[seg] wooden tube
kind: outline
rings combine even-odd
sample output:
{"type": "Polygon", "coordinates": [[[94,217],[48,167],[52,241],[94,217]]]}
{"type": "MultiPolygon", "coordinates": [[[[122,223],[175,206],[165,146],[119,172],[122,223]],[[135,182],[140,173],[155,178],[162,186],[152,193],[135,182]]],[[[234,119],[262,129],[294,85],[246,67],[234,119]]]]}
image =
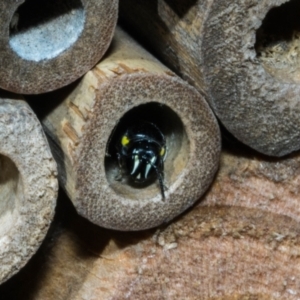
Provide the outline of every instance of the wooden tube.
{"type": "Polygon", "coordinates": [[[300,54],[299,49],[300,40],[299,1],[293,0],[287,2],[283,0],[252,1],[236,0],[232,1],[222,0],[218,1],[202,0],[175,1],[165,0],[150,1],[136,0],[122,0],[120,4],[120,13],[124,23],[142,36],[144,41],[172,68],[195,86],[203,93],[218,117],[228,130],[239,140],[260,152],[274,156],[282,156],[300,148],[300,109],[298,103],[300,99],[300,54]]]}
{"type": "Polygon", "coordinates": [[[0,274],[0,283],[5,281],[25,265],[40,245],[46,234],[54,214],[58,186],[56,164],[53,158],[48,144],[39,122],[26,102],[15,96],[5,95],[1,92],[0,105],[0,196],[0,274]]]}
{"type": "Polygon", "coordinates": [[[36,94],[54,90],[73,82],[94,66],[104,54],[110,44],[113,34],[117,19],[117,12],[118,0],[68,0],[64,1],[56,0],[47,0],[42,2],[37,0],[20,0],[16,1],[0,0],[0,9],[0,87],[13,92],[25,94],[36,94]]]}
{"type": "MultiPolygon", "coordinates": [[[[98,225],[119,230],[138,230],[156,226],[173,218],[189,207],[203,194],[210,184],[218,167],[220,148],[220,138],[218,126],[214,117],[208,106],[195,89],[177,77],[120,30],[118,30],[112,46],[106,58],[87,74],[67,95],[62,91],[48,94],[48,98],[62,102],[42,119],[46,131],[52,142],[53,152],[57,159],[59,166],[60,181],[79,213],[98,225]],[[115,148],[115,141],[111,134],[140,119],[157,123],[166,136],[168,152],[164,170],[166,190],[164,200],[157,180],[142,189],[123,181],[116,181],[119,170],[117,159],[106,156],[108,141],[111,140],[110,147],[115,148]]],[[[37,99],[36,105],[40,102],[42,96],[37,99]]]]}

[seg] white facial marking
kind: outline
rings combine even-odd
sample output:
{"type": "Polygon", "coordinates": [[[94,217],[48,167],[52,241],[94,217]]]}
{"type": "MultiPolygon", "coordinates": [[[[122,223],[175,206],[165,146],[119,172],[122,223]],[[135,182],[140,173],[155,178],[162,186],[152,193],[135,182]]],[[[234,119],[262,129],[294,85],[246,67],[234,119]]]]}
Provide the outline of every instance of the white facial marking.
{"type": "Polygon", "coordinates": [[[147,164],[145,172],[145,179],[147,179],[148,174],[151,169],[151,168],[155,163],[157,159],[157,157],[155,156],[153,156],[150,161],[151,162],[147,164]]]}
{"type": "Polygon", "coordinates": [[[137,179],[141,179],[141,173],[139,173],[136,178],[137,179]]]}
{"type": "Polygon", "coordinates": [[[136,156],[135,154],[134,161],[134,165],[132,170],[131,175],[133,175],[137,169],[140,163],[140,161],[137,154],[136,156]]]}
{"type": "Polygon", "coordinates": [[[147,179],[148,174],[152,166],[149,162],[146,166],[145,175],[145,179],[147,179]]]}

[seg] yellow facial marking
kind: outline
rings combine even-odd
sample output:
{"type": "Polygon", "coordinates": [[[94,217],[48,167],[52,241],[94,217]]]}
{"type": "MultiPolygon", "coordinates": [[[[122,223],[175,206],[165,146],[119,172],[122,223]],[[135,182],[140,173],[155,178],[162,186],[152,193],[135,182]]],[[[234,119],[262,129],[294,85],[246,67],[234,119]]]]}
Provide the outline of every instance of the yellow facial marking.
{"type": "Polygon", "coordinates": [[[165,148],[163,147],[162,149],[161,147],[160,156],[164,156],[165,152],[165,148]]]}
{"type": "Polygon", "coordinates": [[[130,141],[128,137],[124,135],[122,138],[121,142],[122,146],[124,146],[128,145],[130,141]]]}

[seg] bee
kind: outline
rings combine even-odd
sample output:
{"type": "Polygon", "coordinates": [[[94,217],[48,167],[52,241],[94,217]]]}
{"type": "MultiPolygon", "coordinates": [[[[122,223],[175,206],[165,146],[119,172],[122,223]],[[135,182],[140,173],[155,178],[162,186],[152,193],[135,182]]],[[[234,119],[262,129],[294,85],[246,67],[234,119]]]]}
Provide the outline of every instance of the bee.
{"type": "Polygon", "coordinates": [[[159,184],[163,200],[165,197],[164,174],[164,163],[167,153],[166,140],[164,135],[160,129],[153,123],[144,121],[140,121],[135,124],[126,128],[126,129],[117,141],[116,150],[117,148],[117,157],[121,173],[126,175],[134,182],[138,184],[144,184],[154,179],[158,179],[159,184]]]}

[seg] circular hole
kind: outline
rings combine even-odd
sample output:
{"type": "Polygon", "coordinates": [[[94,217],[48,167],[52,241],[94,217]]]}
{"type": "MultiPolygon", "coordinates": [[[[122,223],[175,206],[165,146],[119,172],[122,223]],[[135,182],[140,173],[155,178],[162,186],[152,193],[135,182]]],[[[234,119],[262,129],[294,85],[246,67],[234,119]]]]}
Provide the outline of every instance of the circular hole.
{"type": "Polygon", "coordinates": [[[270,10],[263,21],[261,26],[256,33],[256,42],[255,46],[257,57],[262,63],[265,69],[272,75],[283,81],[287,82],[300,83],[300,0],[292,0],[270,10]]]}
{"type": "Polygon", "coordinates": [[[0,237],[5,236],[15,224],[18,218],[18,212],[17,205],[19,195],[22,195],[22,186],[21,181],[19,177],[19,172],[14,163],[11,159],[3,155],[0,155],[0,217],[0,237]]]}
{"type": "Polygon", "coordinates": [[[37,62],[46,59],[51,59],[55,57],[75,43],[83,30],[85,19],[84,9],[80,0],[68,0],[64,1],[58,0],[26,0],[17,10],[13,16],[10,25],[10,36],[9,43],[12,49],[23,59],[37,62]]]}
{"type": "Polygon", "coordinates": [[[155,124],[162,133],[166,140],[167,152],[164,163],[164,180],[165,192],[167,193],[168,188],[178,177],[187,164],[189,153],[189,145],[187,136],[182,122],[176,113],[167,106],[152,101],[151,103],[143,104],[136,107],[127,112],[120,120],[112,132],[107,145],[107,151],[108,155],[105,159],[105,167],[107,179],[110,185],[117,193],[129,198],[139,200],[137,199],[151,198],[157,194],[157,192],[161,192],[159,182],[156,175],[151,179],[143,184],[137,184],[129,177],[121,174],[117,156],[117,146],[126,130],[129,126],[133,126],[142,121],[149,122],[155,124]]]}

